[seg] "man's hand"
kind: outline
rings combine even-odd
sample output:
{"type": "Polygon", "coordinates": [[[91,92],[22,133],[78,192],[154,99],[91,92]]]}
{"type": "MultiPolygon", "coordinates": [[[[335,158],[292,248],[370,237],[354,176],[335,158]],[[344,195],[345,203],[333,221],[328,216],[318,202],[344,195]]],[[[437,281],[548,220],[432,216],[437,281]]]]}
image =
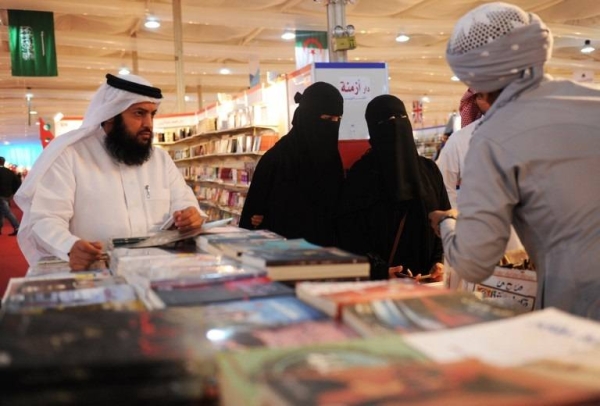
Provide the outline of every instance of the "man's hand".
{"type": "Polygon", "coordinates": [[[91,242],[81,239],[74,243],[69,253],[69,264],[72,271],[80,271],[87,270],[95,262],[102,258],[103,248],[102,243],[97,241],[91,242]]]}
{"type": "Polygon", "coordinates": [[[458,211],[455,209],[451,209],[446,211],[433,211],[429,213],[429,218],[431,226],[438,237],[441,237],[440,233],[439,224],[444,217],[449,216],[458,217],[458,211]]]}
{"type": "Polygon", "coordinates": [[[199,212],[197,208],[191,206],[187,208],[182,210],[176,211],[173,214],[175,222],[174,224],[177,229],[181,231],[187,231],[191,229],[201,227],[206,220],[206,217],[202,217],[199,212]]]}

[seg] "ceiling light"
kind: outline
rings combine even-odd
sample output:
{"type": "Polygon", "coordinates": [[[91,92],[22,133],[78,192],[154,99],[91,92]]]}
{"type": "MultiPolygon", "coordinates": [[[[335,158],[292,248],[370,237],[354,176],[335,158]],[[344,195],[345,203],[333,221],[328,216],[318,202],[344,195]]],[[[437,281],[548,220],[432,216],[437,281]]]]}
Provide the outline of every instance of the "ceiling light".
{"type": "Polygon", "coordinates": [[[296,36],[294,31],[291,30],[287,28],[281,36],[282,39],[286,40],[290,40],[295,39],[296,36]]]}
{"type": "Polygon", "coordinates": [[[455,75],[454,74],[451,78],[452,81],[460,81],[460,79],[455,75]]]}
{"type": "Polygon", "coordinates": [[[153,29],[159,28],[161,24],[160,25],[160,21],[155,16],[151,15],[147,15],[146,18],[144,25],[146,28],[153,29]]]}
{"type": "Polygon", "coordinates": [[[581,49],[581,52],[586,54],[595,51],[595,49],[592,45],[591,47],[591,42],[588,38],[588,40],[585,40],[584,45],[581,49]]]}
{"type": "Polygon", "coordinates": [[[121,67],[118,73],[122,75],[126,75],[130,74],[130,72],[128,68],[126,67],[121,67]]]}
{"type": "Polygon", "coordinates": [[[223,75],[227,75],[231,74],[231,70],[226,67],[224,67],[219,70],[219,73],[223,75]]]}
{"type": "Polygon", "coordinates": [[[33,98],[33,94],[29,92],[27,93],[26,94],[26,98],[27,100],[31,100],[33,98]]]}
{"type": "Polygon", "coordinates": [[[424,103],[428,103],[430,102],[430,98],[428,96],[425,96],[421,97],[421,102],[424,103]]]}
{"type": "Polygon", "coordinates": [[[29,111],[30,116],[31,115],[35,115],[38,114],[37,111],[33,110],[29,111]]]}
{"type": "Polygon", "coordinates": [[[54,117],[54,121],[60,121],[64,118],[64,114],[61,112],[57,112],[59,113],[56,113],[54,117]]]}
{"type": "Polygon", "coordinates": [[[408,42],[410,39],[411,38],[407,35],[402,33],[398,35],[395,40],[398,42],[408,42]]]}

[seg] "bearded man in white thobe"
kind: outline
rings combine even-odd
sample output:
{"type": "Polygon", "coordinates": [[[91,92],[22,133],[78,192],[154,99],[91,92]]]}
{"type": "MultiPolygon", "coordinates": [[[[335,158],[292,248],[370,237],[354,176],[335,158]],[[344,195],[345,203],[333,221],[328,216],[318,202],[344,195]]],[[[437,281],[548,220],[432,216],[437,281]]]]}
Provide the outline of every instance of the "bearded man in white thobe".
{"type": "Polygon", "coordinates": [[[33,265],[43,256],[55,256],[68,261],[72,270],[84,270],[101,257],[108,239],[119,237],[146,236],[158,231],[162,223],[172,214],[175,220],[175,226],[182,231],[201,226],[206,216],[200,209],[196,197],[167,153],[152,146],[153,132],[153,120],[162,97],[161,91],[142,78],[134,75],[116,76],[108,74],[106,83],[102,84],[94,96],[86,113],[81,127],[63,135],[51,142],[38,159],[14,199],[23,211],[23,219],[18,236],[19,244],[29,264],[33,265]]]}

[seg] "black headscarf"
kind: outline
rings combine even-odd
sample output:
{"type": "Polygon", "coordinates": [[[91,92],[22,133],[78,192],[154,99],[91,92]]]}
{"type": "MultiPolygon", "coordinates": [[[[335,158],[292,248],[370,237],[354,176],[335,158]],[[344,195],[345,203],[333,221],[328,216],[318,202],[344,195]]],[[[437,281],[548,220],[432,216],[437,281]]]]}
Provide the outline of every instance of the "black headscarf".
{"type": "Polygon", "coordinates": [[[393,95],[381,95],[374,98],[367,106],[365,116],[367,123],[370,137],[371,151],[377,158],[382,168],[383,181],[386,186],[385,190],[390,193],[390,198],[398,202],[406,201],[423,196],[422,189],[423,182],[420,170],[419,157],[414,140],[412,127],[407,115],[405,107],[402,101],[393,95]]]}
{"type": "Polygon", "coordinates": [[[296,93],[295,100],[299,104],[294,114],[291,131],[284,137],[296,150],[294,155],[298,157],[297,166],[302,175],[304,187],[308,190],[313,190],[317,188],[319,193],[315,195],[322,205],[327,198],[332,203],[337,200],[343,177],[343,167],[338,148],[338,142],[340,121],[333,121],[321,118],[322,115],[335,116],[343,116],[343,98],[339,91],[333,85],[323,82],[316,82],[305,89],[304,94],[296,93]]]}

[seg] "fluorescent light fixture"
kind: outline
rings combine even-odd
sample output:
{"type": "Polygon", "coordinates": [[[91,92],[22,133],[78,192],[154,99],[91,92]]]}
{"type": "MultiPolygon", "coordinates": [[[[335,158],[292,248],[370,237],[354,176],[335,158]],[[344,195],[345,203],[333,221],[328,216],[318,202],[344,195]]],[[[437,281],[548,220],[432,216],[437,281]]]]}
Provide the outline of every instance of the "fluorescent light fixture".
{"type": "Polygon", "coordinates": [[[37,111],[33,110],[32,109],[29,113],[30,115],[34,115],[38,114],[37,111]]]}
{"type": "Polygon", "coordinates": [[[146,28],[153,29],[159,28],[161,24],[160,25],[160,21],[155,16],[151,15],[147,15],[146,18],[144,25],[146,28]]]}
{"type": "Polygon", "coordinates": [[[223,75],[227,75],[231,74],[231,70],[226,67],[224,67],[219,70],[219,73],[223,75]]]}
{"type": "Polygon", "coordinates": [[[295,39],[296,36],[294,31],[291,30],[287,28],[281,36],[282,39],[286,40],[290,40],[295,39]]]}
{"type": "Polygon", "coordinates": [[[592,45],[591,47],[591,42],[588,38],[588,40],[585,40],[584,45],[581,49],[581,52],[587,54],[592,52],[596,50],[595,49],[592,45]]]}
{"type": "Polygon", "coordinates": [[[410,38],[408,35],[401,33],[395,38],[396,42],[402,42],[400,43],[407,42],[411,39],[410,38]]]}
{"type": "Polygon", "coordinates": [[[127,67],[124,67],[120,68],[120,69],[118,73],[122,75],[126,75],[130,74],[130,72],[128,68],[127,67]]]}

